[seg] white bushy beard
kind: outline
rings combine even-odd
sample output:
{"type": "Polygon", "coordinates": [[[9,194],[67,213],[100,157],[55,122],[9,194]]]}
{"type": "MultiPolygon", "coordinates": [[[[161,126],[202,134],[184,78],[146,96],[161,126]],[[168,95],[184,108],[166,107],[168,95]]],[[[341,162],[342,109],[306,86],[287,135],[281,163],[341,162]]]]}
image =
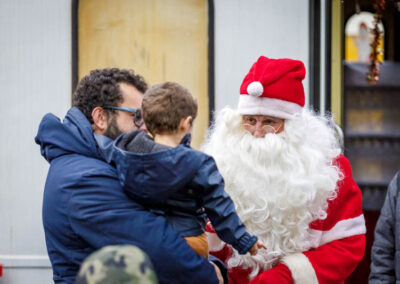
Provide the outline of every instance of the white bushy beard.
{"type": "Polygon", "coordinates": [[[207,153],[215,158],[218,168],[225,180],[225,189],[235,203],[237,213],[245,225],[248,232],[257,236],[266,244],[268,250],[260,250],[256,256],[247,255],[239,255],[236,250],[228,262],[228,268],[240,266],[245,269],[250,268],[252,272],[250,278],[255,277],[258,273],[271,268],[285,255],[308,250],[311,246],[310,242],[309,225],[312,221],[319,219],[325,219],[328,200],[336,197],[335,193],[336,185],[341,176],[339,169],[331,163],[341,152],[333,130],[327,126],[327,119],[315,115],[305,110],[300,114],[296,115],[294,119],[285,121],[284,131],[279,134],[268,134],[263,138],[256,138],[243,128],[241,115],[229,108],[225,108],[218,115],[203,149],[207,153]]]}

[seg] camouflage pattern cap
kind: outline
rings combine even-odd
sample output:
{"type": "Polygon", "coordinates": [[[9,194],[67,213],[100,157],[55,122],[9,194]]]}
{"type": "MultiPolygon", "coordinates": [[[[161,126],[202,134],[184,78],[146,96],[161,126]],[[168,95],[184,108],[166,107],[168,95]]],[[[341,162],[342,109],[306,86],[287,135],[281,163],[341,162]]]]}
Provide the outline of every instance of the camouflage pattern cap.
{"type": "Polygon", "coordinates": [[[82,264],[79,272],[77,276],[75,284],[103,284],[107,283],[134,284],[157,284],[158,281],[152,265],[146,253],[137,247],[130,245],[120,245],[118,246],[107,246],[93,253],[86,258],[82,264]]]}

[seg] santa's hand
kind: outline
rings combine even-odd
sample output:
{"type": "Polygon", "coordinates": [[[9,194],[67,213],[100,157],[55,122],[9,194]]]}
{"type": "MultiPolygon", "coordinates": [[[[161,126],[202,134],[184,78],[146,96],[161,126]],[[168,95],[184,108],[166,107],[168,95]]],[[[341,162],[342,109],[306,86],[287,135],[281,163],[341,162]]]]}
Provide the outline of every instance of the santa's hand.
{"type": "Polygon", "coordinates": [[[262,284],[266,283],[271,284],[294,284],[294,280],[293,279],[290,271],[288,267],[284,264],[279,264],[273,268],[263,272],[250,282],[249,284],[262,284]]]}
{"type": "Polygon", "coordinates": [[[251,255],[256,255],[258,251],[258,249],[264,248],[262,249],[267,249],[266,245],[262,242],[258,240],[249,251],[251,255]]]}

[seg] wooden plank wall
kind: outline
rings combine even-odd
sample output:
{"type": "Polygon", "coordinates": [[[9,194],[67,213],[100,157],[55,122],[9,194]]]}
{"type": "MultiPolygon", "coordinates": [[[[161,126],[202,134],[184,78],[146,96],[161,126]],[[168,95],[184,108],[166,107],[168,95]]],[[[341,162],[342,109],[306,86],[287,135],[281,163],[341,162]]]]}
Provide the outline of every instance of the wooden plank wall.
{"type": "Polygon", "coordinates": [[[79,0],[78,27],[78,74],[79,78],[89,73],[90,70],[98,68],[115,67],[132,69],[136,72],[144,76],[149,84],[160,83],[166,81],[175,81],[188,88],[198,101],[199,110],[194,129],[192,146],[198,148],[202,142],[209,123],[208,96],[208,5],[206,0],[117,0],[79,0]]]}

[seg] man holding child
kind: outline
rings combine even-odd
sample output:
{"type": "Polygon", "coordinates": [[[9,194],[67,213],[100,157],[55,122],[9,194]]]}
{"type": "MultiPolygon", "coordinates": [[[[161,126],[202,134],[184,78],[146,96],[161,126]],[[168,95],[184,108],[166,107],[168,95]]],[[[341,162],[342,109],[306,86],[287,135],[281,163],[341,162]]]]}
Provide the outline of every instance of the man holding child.
{"type": "Polygon", "coordinates": [[[120,185],[118,174],[114,166],[108,163],[99,148],[112,142],[121,133],[144,128],[140,110],[144,92],[148,89],[142,77],[130,71],[113,68],[93,71],[79,82],[73,97],[73,105],[62,122],[52,114],[44,115],[35,140],[41,147],[41,152],[50,165],[44,192],[43,207],[43,222],[48,253],[53,267],[53,278],[56,283],[74,283],[76,275],[83,260],[94,251],[109,245],[131,244],[139,247],[147,253],[153,265],[160,283],[222,283],[221,275],[217,276],[219,269],[205,258],[195,253],[185,241],[171,226],[166,219],[158,216],[127,196],[120,185]]]}

